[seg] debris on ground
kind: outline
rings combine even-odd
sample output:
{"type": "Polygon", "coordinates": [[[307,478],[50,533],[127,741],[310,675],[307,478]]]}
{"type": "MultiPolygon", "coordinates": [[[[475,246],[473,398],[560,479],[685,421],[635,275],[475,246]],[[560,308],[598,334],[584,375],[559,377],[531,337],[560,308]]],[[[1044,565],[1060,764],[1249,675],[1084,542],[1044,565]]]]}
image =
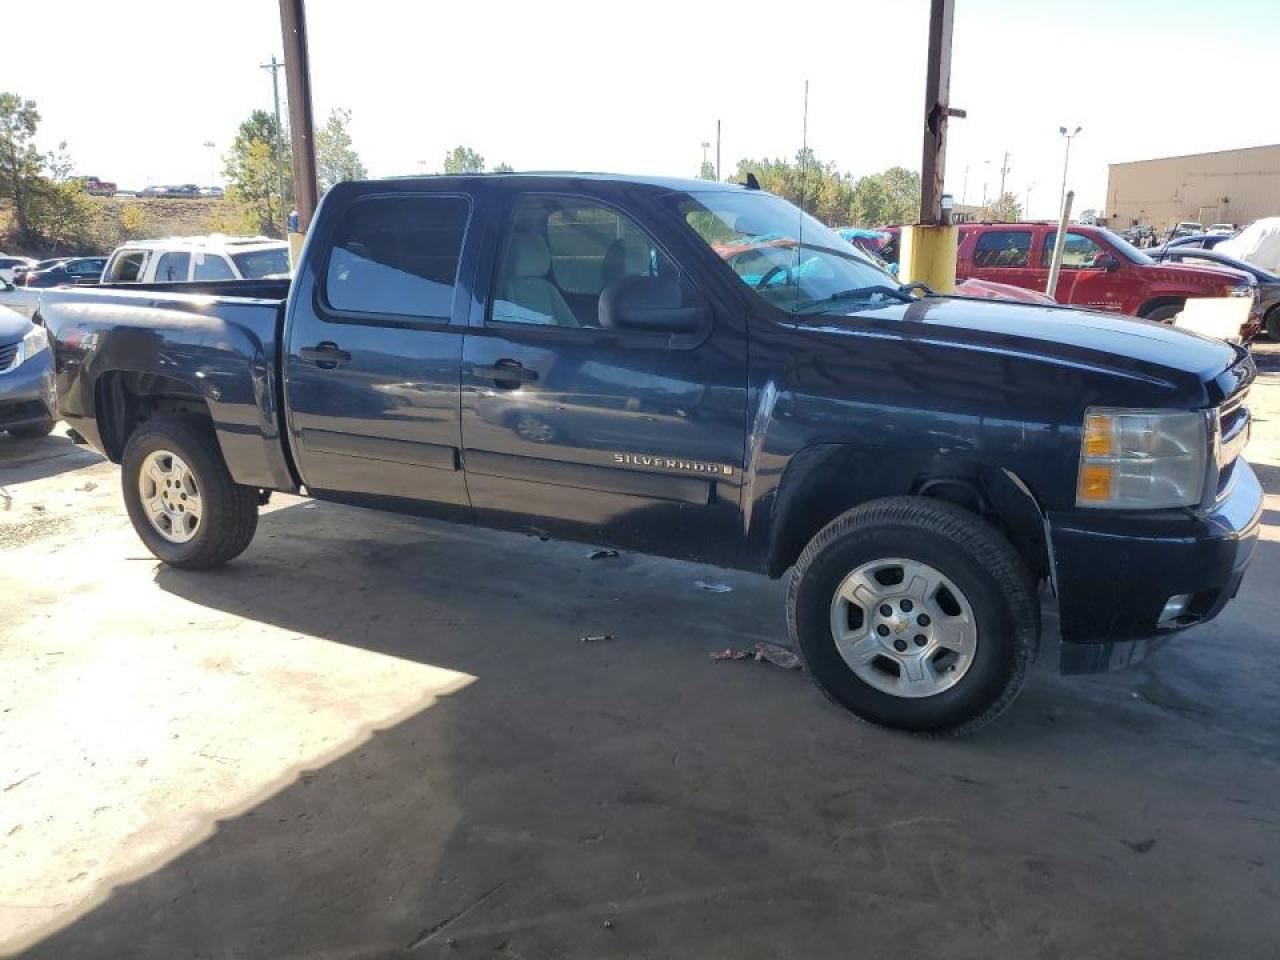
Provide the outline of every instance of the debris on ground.
{"type": "Polygon", "coordinates": [[[619,552],[614,549],[598,549],[588,554],[587,558],[591,560],[618,558],[619,552]]]}
{"type": "Polygon", "coordinates": [[[762,642],[756,644],[752,650],[737,650],[730,648],[710,653],[709,658],[714,661],[730,661],[751,660],[770,663],[783,669],[796,670],[801,668],[801,660],[794,651],[774,643],[762,642]]]}
{"type": "Polygon", "coordinates": [[[78,491],[85,492],[90,492],[96,489],[98,485],[93,480],[88,480],[81,486],[77,488],[78,491]]]}
{"type": "Polygon", "coordinates": [[[615,634],[601,634],[597,635],[587,635],[579,637],[579,642],[584,643],[607,642],[616,639],[615,634]]]}
{"type": "Polygon", "coordinates": [[[31,509],[35,512],[44,513],[46,508],[43,504],[32,504],[31,509]]]}
{"type": "Polygon", "coordinates": [[[695,586],[699,589],[714,593],[724,593],[731,592],[733,588],[730,585],[721,583],[712,583],[701,580],[695,580],[695,586]]]}
{"type": "Polygon", "coordinates": [[[303,504],[303,509],[316,509],[318,505],[314,502],[310,502],[303,504]]]}

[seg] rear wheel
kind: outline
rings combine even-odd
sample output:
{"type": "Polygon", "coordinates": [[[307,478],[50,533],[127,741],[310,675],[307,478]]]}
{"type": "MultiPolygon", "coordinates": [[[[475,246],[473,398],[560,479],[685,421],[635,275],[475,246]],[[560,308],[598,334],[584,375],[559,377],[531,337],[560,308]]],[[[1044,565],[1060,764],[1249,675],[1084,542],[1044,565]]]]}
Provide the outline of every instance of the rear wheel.
{"type": "Polygon", "coordinates": [[[1039,613],[1034,580],[1008,541],[978,517],[950,504],[905,496],[875,501],[844,513],[816,535],[798,561],[788,593],[788,619],[792,637],[815,682],[834,701],[867,721],[910,731],[959,733],[974,730],[998,716],[1016,696],[1039,647],[1039,613]]]}
{"type": "Polygon", "coordinates": [[[1268,336],[1273,342],[1280,342],[1280,305],[1271,308],[1264,320],[1265,329],[1268,336]]]}
{"type": "Polygon", "coordinates": [[[163,415],[148,421],[133,434],[125,449],[122,466],[122,485],[127,511],[139,537],[156,557],[177,568],[203,569],[219,565],[242,553],[257,531],[258,490],[233,482],[209,424],[200,418],[182,415],[163,415]]]}

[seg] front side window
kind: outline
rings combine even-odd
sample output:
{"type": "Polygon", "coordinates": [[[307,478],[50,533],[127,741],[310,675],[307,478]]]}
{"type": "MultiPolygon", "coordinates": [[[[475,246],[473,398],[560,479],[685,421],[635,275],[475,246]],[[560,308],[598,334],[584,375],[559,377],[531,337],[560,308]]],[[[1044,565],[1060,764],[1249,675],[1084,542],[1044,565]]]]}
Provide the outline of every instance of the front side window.
{"type": "Polygon", "coordinates": [[[168,252],[162,254],[157,264],[155,278],[156,282],[182,282],[188,279],[190,259],[190,254],[186,252],[168,252]]]}
{"type": "Polygon", "coordinates": [[[780,197],[758,192],[721,190],[676,195],[673,200],[678,214],[693,231],[735,274],[738,280],[770,304],[791,313],[816,311],[837,300],[871,302],[900,298],[897,281],[833,231],[780,197]]]}
{"type": "MultiPolygon", "coordinates": [[[[1097,258],[1108,252],[1104,248],[1088,237],[1068,231],[1065,241],[1061,266],[1067,269],[1084,269],[1093,268],[1097,258]]],[[[1047,267],[1051,263],[1057,234],[1055,230],[1046,235],[1042,250],[1042,263],[1047,267]]]]}
{"type": "Polygon", "coordinates": [[[396,315],[447,321],[452,313],[455,285],[471,205],[464,197],[442,196],[374,196],[355,201],[345,212],[335,234],[325,274],[325,297],[331,309],[365,314],[396,315]]]}
{"type": "Polygon", "coordinates": [[[974,268],[1018,268],[1027,266],[1032,234],[1028,231],[1014,230],[1007,231],[993,230],[980,233],[976,242],[973,257],[974,268]]]}
{"type": "Polygon", "coordinates": [[[224,257],[218,254],[206,253],[196,253],[195,261],[194,279],[198,281],[214,281],[236,279],[235,274],[230,265],[224,257]]]}
{"type": "Polygon", "coordinates": [[[645,232],[627,216],[602,204],[586,199],[529,195],[518,200],[508,220],[496,276],[491,322],[570,328],[601,328],[599,304],[604,293],[625,279],[635,277],[659,277],[679,280],[677,269],[645,232]]]}
{"type": "Polygon", "coordinates": [[[125,283],[139,282],[147,257],[146,251],[130,251],[120,255],[113,261],[108,282],[125,283]]]}

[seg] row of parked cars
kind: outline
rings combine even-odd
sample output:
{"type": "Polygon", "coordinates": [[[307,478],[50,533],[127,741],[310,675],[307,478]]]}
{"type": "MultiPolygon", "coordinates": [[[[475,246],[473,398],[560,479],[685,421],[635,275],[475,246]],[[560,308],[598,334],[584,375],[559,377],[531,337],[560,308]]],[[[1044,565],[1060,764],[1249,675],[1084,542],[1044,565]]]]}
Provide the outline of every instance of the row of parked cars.
{"type": "MultiPolygon", "coordinates": [[[[1227,298],[1241,301],[1238,339],[1246,343],[1262,331],[1280,342],[1280,275],[1253,262],[1213,248],[1241,239],[1225,233],[1188,234],[1144,251],[1104,227],[1079,224],[1068,229],[1059,277],[1051,298],[1056,302],[1170,323],[1183,313],[1189,301],[1227,298]]],[[[959,227],[957,262],[958,293],[1024,299],[1026,293],[1044,294],[1058,228],[1052,222],[966,223],[959,227]]],[[[844,229],[840,235],[892,267],[897,265],[899,227],[889,227],[875,231],[844,229]]],[[[1243,235],[1246,252],[1257,248],[1243,235]]]]}
{"type": "Polygon", "coordinates": [[[52,363],[44,328],[32,322],[42,296],[51,288],[92,285],[138,283],[159,284],[200,281],[251,280],[289,275],[288,244],[265,237],[212,236],[132,242],[121,246],[108,257],[65,257],[42,261],[0,255],[0,431],[21,437],[41,437],[54,428],[56,405],[52,363]]]}

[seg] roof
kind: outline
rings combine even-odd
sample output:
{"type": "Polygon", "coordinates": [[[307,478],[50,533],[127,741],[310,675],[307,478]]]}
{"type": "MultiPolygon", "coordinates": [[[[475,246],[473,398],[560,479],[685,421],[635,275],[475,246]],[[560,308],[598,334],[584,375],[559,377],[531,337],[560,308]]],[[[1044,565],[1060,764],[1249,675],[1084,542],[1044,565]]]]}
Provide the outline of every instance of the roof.
{"type": "Polygon", "coordinates": [[[509,173],[441,174],[396,176],[384,178],[390,180],[482,180],[486,182],[534,180],[585,181],[612,183],[620,183],[672,191],[687,192],[714,190],[745,190],[744,186],[736,183],[690,178],[639,175],[576,171],[524,171],[509,173]]]}
{"type": "Polygon", "coordinates": [[[1260,150],[1273,150],[1280,149],[1280,144],[1268,144],[1245,147],[1231,148],[1213,151],[1207,151],[1192,153],[1109,163],[1109,167],[1148,163],[1169,160],[1178,160],[1227,154],[1238,153],[1260,150]]]}
{"type": "Polygon", "coordinates": [[[237,236],[213,234],[205,236],[188,236],[124,242],[121,246],[136,249],[179,249],[183,248],[202,249],[219,249],[259,247],[287,247],[286,241],[263,236],[237,236]]]}

